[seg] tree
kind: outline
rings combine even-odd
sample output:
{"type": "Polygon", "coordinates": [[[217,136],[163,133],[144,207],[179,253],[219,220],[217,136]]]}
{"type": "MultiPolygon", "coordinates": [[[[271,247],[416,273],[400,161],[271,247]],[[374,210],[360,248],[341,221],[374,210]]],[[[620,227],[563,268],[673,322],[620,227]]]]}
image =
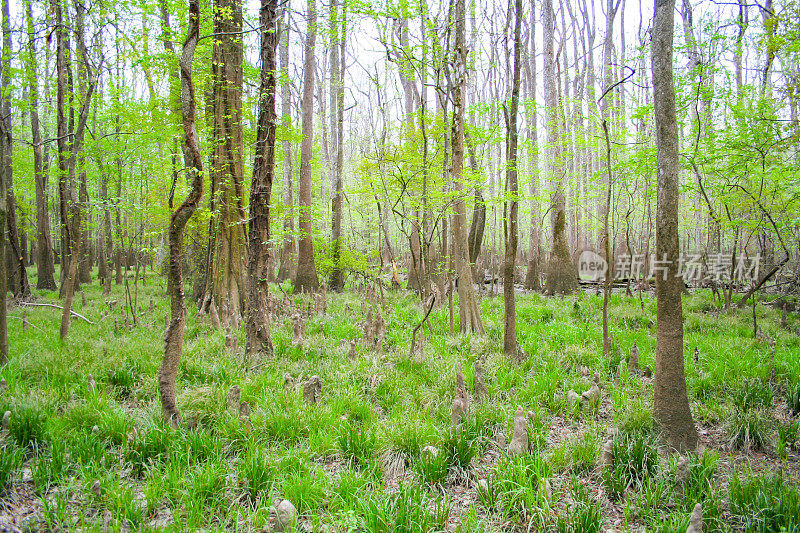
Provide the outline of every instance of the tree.
{"type": "Polygon", "coordinates": [[[517,142],[518,136],[517,125],[520,85],[520,80],[522,5],[522,0],[515,0],[514,58],[513,77],[510,107],[507,114],[507,120],[506,195],[504,219],[505,255],[503,278],[504,290],[504,352],[506,356],[515,356],[517,352],[515,293],[514,281],[518,240],[518,209],[517,142]]]}
{"type": "Polygon", "coordinates": [[[176,406],[175,384],[182,350],[186,316],[186,308],[183,290],[183,234],[186,224],[194,213],[203,194],[203,167],[195,121],[196,109],[195,90],[192,78],[192,62],[199,37],[200,13],[199,0],[189,0],[189,17],[187,35],[183,45],[183,52],[179,62],[181,77],[182,122],[185,140],[184,157],[191,189],[187,197],[171,215],[169,226],[169,259],[167,285],[167,290],[170,300],[171,317],[165,336],[165,350],[158,376],[160,395],[164,420],[174,426],[180,424],[180,415],[176,406]]]}
{"type": "Polygon", "coordinates": [[[524,288],[537,291],[541,290],[540,277],[541,247],[538,192],[539,172],[538,147],[537,112],[535,104],[537,79],[536,73],[535,12],[535,3],[531,3],[531,8],[529,34],[529,42],[530,50],[528,56],[528,60],[525,65],[527,82],[527,98],[532,108],[528,116],[528,133],[530,145],[531,173],[529,188],[531,216],[530,228],[529,256],[524,288]]]}
{"type": "Polygon", "coordinates": [[[332,0],[331,7],[331,22],[332,29],[331,52],[331,143],[333,151],[332,180],[332,228],[331,232],[333,268],[330,277],[329,285],[332,290],[341,291],[344,287],[344,273],[341,267],[342,215],[343,183],[342,179],[343,161],[343,123],[344,101],[345,48],[346,18],[346,3],[342,1],[341,22],[337,13],[337,0],[332,0]],[[341,25],[341,34],[338,33],[341,25]]]}
{"type": "Polygon", "coordinates": [[[453,17],[454,35],[452,96],[453,109],[452,134],[452,157],[451,172],[455,199],[453,203],[453,241],[455,269],[458,280],[460,333],[481,333],[485,331],[481,318],[474,287],[471,266],[469,262],[466,223],[463,176],[464,151],[464,95],[467,78],[467,50],[465,40],[465,0],[453,0],[451,7],[453,17]]]}
{"type": "Polygon", "coordinates": [[[210,239],[205,308],[212,297],[225,323],[235,323],[242,314],[245,300],[244,267],[246,252],[244,225],[243,190],[244,174],[242,124],[243,51],[242,44],[242,0],[215,0],[213,25],[215,34],[212,52],[212,102],[213,126],[211,134],[212,146],[210,161],[212,221],[210,227],[210,239]]]}
{"type": "Polygon", "coordinates": [[[47,198],[47,177],[43,168],[42,142],[39,118],[39,92],[37,70],[36,43],[33,20],[31,0],[25,0],[25,13],[28,33],[29,37],[26,61],[26,71],[30,103],[30,115],[33,150],[34,175],[36,194],[36,241],[37,289],[44,290],[56,290],[57,286],[54,277],[54,261],[51,242],[50,227],[47,198]]]}
{"type": "Polygon", "coordinates": [[[561,144],[562,140],[559,129],[559,116],[561,104],[558,97],[555,68],[554,43],[555,19],[551,0],[544,0],[543,4],[544,82],[545,108],[545,127],[547,135],[547,172],[553,188],[551,195],[551,216],[553,245],[547,267],[546,292],[551,294],[572,292],[577,287],[577,269],[571,261],[566,239],[566,206],[564,190],[564,177],[561,171],[562,163],[561,144]]]}
{"type": "Polygon", "coordinates": [[[55,20],[55,26],[57,54],[57,113],[59,184],[60,210],[62,227],[62,277],[61,292],[64,300],[60,332],[60,338],[65,341],[69,329],[72,303],[77,282],[81,240],[81,210],[75,192],[77,156],[83,148],[85,129],[96,81],[92,77],[87,50],[83,42],[83,22],[85,6],[76,2],[76,38],[79,42],[78,50],[82,52],[82,68],[78,70],[85,79],[86,90],[79,111],[77,124],[72,131],[73,119],[67,119],[66,99],[69,98],[69,115],[73,118],[72,101],[72,80],[68,23],[62,15],[62,8],[59,0],[52,0],[52,8],[55,20]]]}
{"type": "Polygon", "coordinates": [[[3,134],[2,139],[2,178],[5,182],[6,210],[6,229],[9,247],[6,256],[2,258],[7,264],[7,276],[10,288],[16,297],[23,298],[30,296],[30,289],[24,259],[25,252],[21,249],[16,211],[17,207],[13,181],[13,138],[11,96],[11,57],[12,49],[9,6],[8,0],[3,0],[3,41],[2,66],[0,85],[3,94],[1,99],[2,107],[3,134]]]}
{"type": "Polygon", "coordinates": [[[303,96],[301,107],[303,140],[301,145],[300,178],[298,196],[299,219],[298,226],[300,233],[298,252],[298,263],[294,283],[295,291],[303,291],[314,292],[320,287],[314,257],[312,229],[312,212],[311,184],[312,172],[311,165],[313,145],[313,115],[314,93],[315,58],[314,53],[316,37],[316,9],[315,0],[308,0],[307,31],[305,45],[303,96]]]}
{"type": "Polygon", "coordinates": [[[270,199],[275,170],[276,114],[275,106],[276,94],[276,62],[275,54],[278,42],[278,34],[276,26],[278,0],[262,0],[260,9],[261,37],[261,78],[259,90],[259,107],[252,181],[250,195],[250,214],[248,222],[248,262],[247,266],[246,349],[248,354],[258,353],[268,355],[272,354],[267,299],[270,264],[269,240],[270,236],[270,199]]]}
{"type": "Polygon", "coordinates": [[[283,21],[283,16],[290,18],[291,13],[288,0],[279,19],[278,24],[280,37],[279,52],[282,81],[281,86],[281,106],[283,138],[282,142],[284,181],[283,200],[285,213],[283,227],[284,235],[280,258],[280,265],[277,277],[278,281],[294,278],[296,266],[296,251],[294,229],[293,193],[293,163],[292,143],[289,137],[292,130],[290,93],[288,77],[289,73],[289,41],[288,34],[290,23],[283,21]]]}
{"type": "Polygon", "coordinates": [[[656,271],[657,325],[656,354],[653,397],[655,418],[668,445],[681,451],[695,449],[698,438],[689,407],[684,371],[683,342],[682,279],[678,277],[679,249],[678,226],[679,170],[678,129],[676,113],[672,50],[673,42],[675,0],[656,0],[652,36],[652,72],[654,96],[658,174],[656,252],[656,258],[664,267],[663,274],[656,271]]]}

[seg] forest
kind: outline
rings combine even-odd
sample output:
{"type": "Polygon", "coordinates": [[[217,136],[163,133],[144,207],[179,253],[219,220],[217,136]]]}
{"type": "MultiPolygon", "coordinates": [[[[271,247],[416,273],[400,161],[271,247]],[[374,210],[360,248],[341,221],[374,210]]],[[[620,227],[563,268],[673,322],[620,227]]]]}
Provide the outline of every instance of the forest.
{"type": "Polygon", "coordinates": [[[800,532],[800,4],[795,0],[507,0],[295,0],[1,0],[0,119],[0,531],[595,532],[800,532]]]}

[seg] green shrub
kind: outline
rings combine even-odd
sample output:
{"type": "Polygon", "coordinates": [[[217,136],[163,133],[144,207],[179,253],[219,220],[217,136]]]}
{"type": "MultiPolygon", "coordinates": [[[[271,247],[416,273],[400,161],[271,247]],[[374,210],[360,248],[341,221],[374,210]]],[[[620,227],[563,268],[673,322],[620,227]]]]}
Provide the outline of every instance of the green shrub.
{"type": "Polygon", "coordinates": [[[800,427],[800,421],[796,420],[790,420],[786,421],[778,421],[777,449],[779,456],[783,457],[788,450],[796,448],[798,439],[798,430],[800,427]]]}
{"type": "Polygon", "coordinates": [[[108,372],[108,381],[111,386],[115,387],[119,396],[126,397],[130,395],[134,387],[139,383],[141,372],[140,364],[136,361],[129,360],[121,366],[113,369],[108,372]]]}
{"type": "Polygon", "coordinates": [[[252,503],[257,502],[259,494],[264,494],[268,495],[275,482],[277,475],[277,471],[273,463],[266,454],[264,449],[256,445],[250,445],[237,465],[239,483],[242,485],[252,503]]]}
{"type": "Polygon", "coordinates": [[[126,444],[124,452],[124,457],[127,462],[131,463],[133,471],[136,475],[140,475],[144,472],[146,467],[152,464],[156,461],[166,456],[174,441],[181,438],[178,432],[165,427],[154,426],[148,429],[138,430],[126,444]]]}
{"type": "Polygon", "coordinates": [[[46,493],[50,487],[59,483],[68,471],[69,466],[67,445],[65,441],[58,439],[54,439],[48,449],[39,455],[32,466],[32,475],[35,488],[42,494],[46,493]]]}
{"type": "Polygon", "coordinates": [[[768,407],[772,404],[773,394],[771,387],[766,383],[756,378],[744,380],[739,388],[732,391],[731,396],[732,402],[736,409],[742,412],[747,412],[754,409],[763,409],[768,407]]]}
{"type": "Polygon", "coordinates": [[[225,498],[225,492],[227,476],[226,466],[221,463],[213,462],[195,465],[191,470],[186,482],[186,491],[183,498],[183,503],[186,509],[189,522],[193,527],[203,523],[212,516],[216,519],[220,517],[225,517],[229,506],[225,498]]]}
{"type": "Polygon", "coordinates": [[[346,460],[353,465],[364,466],[370,463],[374,457],[377,446],[376,438],[373,432],[369,429],[363,428],[362,424],[346,422],[341,425],[337,440],[340,451],[346,460]]]}
{"type": "Polygon", "coordinates": [[[655,439],[651,433],[637,431],[635,432],[620,432],[613,437],[612,442],[613,463],[611,467],[607,468],[603,471],[603,479],[610,492],[615,496],[619,496],[630,487],[640,485],[655,473],[657,464],[657,455],[655,439]]]}
{"type": "Polygon", "coordinates": [[[760,409],[756,409],[745,411],[735,408],[729,413],[725,423],[725,428],[730,444],[733,448],[758,449],[765,449],[769,441],[769,426],[770,422],[766,413],[760,409]]]}
{"type": "Polygon", "coordinates": [[[364,530],[372,532],[413,533],[425,533],[433,531],[443,531],[450,515],[450,503],[447,498],[429,496],[423,486],[416,484],[400,483],[397,492],[391,494],[383,493],[375,494],[363,500],[361,512],[363,519],[364,530]]]}
{"type": "Polygon", "coordinates": [[[478,448],[478,442],[476,437],[470,435],[469,431],[460,430],[452,433],[444,442],[444,452],[448,458],[448,464],[464,469],[468,469],[473,458],[477,454],[478,448]]]}
{"type": "Polygon", "coordinates": [[[450,457],[445,453],[440,451],[437,453],[427,453],[421,454],[413,461],[413,469],[420,477],[423,483],[428,484],[435,484],[443,482],[447,476],[449,465],[450,467],[450,457]]]}
{"type": "Polygon", "coordinates": [[[490,502],[496,500],[503,515],[521,522],[529,518],[534,510],[545,509],[549,506],[547,495],[546,481],[551,473],[549,466],[540,455],[524,454],[516,457],[506,458],[500,461],[489,484],[489,489],[486,500],[490,502]]]}
{"type": "Polygon", "coordinates": [[[372,481],[366,472],[349,470],[341,472],[332,490],[331,507],[334,511],[340,510],[357,511],[360,509],[360,503],[367,493],[368,489],[372,488],[372,481]]]}
{"type": "Polygon", "coordinates": [[[591,496],[590,489],[574,477],[570,481],[570,489],[574,503],[570,507],[567,516],[560,516],[556,524],[556,530],[560,533],[599,533],[602,529],[603,521],[599,502],[591,496]]]}
{"type": "Polygon", "coordinates": [[[285,479],[283,487],[283,496],[294,504],[299,512],[315,511],[320,508],[324,499],[327,481],[327,477],[322,473],[315,470],[306,470],[308,471],[296,472],[290,475],[285,479]]]}
{"type": "Polygon", "coordinates": [[[787,388],[787,393],[786,397],[787,405],[789,411],[792,416],[800,416],[800,382],[796,383],[790,383],[787,388]]]}
{"type": "Polygon", "coordinates": [[[9,430],[11,436],[18,446],[24,448],[30,448],[46,441],[46,425],[48,417],[43,407],[37,403],[27,400],[22,403],[17,405],[12,411],[10,426],[9,430]]]}
{"type": "Polygon", "coordinates": [[[23,452],[12,444],[3,444],[0,448],[0,494],[2,494],[11,483],[12,478],[14,471],[21,467],[23,460],[23,452]]]}
{"type": "Polygon", "coordinates": [[[800,531],[800,496],[797,488],[787,483],[780,475],[760,476],[746,475],[744,479],[740,478],[738,474],[734,474],[730,484],[730,514],[741,521],[745,530],[765,533],[782,531],[793,532],[800,531]]]}

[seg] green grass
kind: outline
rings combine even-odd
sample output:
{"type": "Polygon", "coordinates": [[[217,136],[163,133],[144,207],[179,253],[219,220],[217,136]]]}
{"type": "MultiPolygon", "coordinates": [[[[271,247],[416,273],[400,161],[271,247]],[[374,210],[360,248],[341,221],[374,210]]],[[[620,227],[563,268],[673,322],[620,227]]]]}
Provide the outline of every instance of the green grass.
{"type": "MultiPolygon", "coordinates": [[[[605,531],[619,519],[636,530],[685,531],[693,504],[702,501],[707,531],[792,529],[797,478],[772,476],[796,457],[800,339],[778,327],[778,312],[759,303],[757,313],[761,329],[775,340],[775,381],[770,384],[769,346],[752,338],[752,311],[715,316],[709,294],[701,291],[684,298],[687,391],[695,419],[710,434],[723,436],[725,447],[703,454],[688,454],[689,480],[675,483],[676,459],[657,453],[657,425],[652,412],[652,381],[628,373],[625,361],[635,340],[642,365],[655,366],[655,302],[611,295],[608,318],[615,341],[609,358],[602,357],[601,298],[583,294],[555,299],[527,293],[517,298],[519,341],[531,357],[519,364],[501,355],[503,299],[481,296],[480,306],[487,332],[484,336],[449,335],[448,307],[434,308],[426,332],[426,360],[408,358],[409,333],[423,315],[418,299],[407,293],[386,291],[382,311],[387,325],[385,353],[379,355],[358,343],[354,362],[339,341],[360,338],[363,294],[350,291],[330,297],[326,315],[309,318],[305,346],[293,347],[290,321],[280,316],[270,325],[276,354],[252,369],[241,356],[224,352],[224,335],[197,319],[191,301],[177,383],[178,403],[185,422],[177,430],[162,424],[156,377],[163,353],[164,279],[148,274],[148,286],[139,288],[140,302],[155,301],[152,315],[144,303],[139,327],[114,329],[113,318],[100,320],[109,309],[96,282],[85,287],[87,305],[75,309],[97,324],[73,321],[67,342],[57,340],[59,314],[50,308],[25,309],[34,328],[22,333],[21,320],[9,320],[11,362],[0,369],[10,388],[0,395],[0,411],[12,412],[10,431],[0,438],[0,489],[5,495],[25,488],[38,511],[28,530],[100,529],[103,508],[112,511],[112,528],[154,529],[157,518],[170,517],[173,530],[257,530],[269,522],[269,508],[277,498],[290,499],[309,528],[333,531],[442,531],[448,524],[462,531],[512,531],[522,528],[555,531],[605,531]],[[478,357],[484,364],[489,399],[474,401],[458,432],[450,424],[457,361],[461,363],[470,390],[478,357]],[[580,365],[600,374],[603,400],[592,409],[576,410],[562,399],[567,390],[586,391],[592,382],[576,372],[580,365]],[[510,438],[517,404],[526,411],[531,454],[509,459],[501,442],[510,438]],[[284,373],[305,379],[319,374],[324,384],[320,403],[306,405],[300,391],[283,389],[284,373]],[[227,411],[224,394],[235,384],[252,409],[249,426],[227,411]],[[613,431],[614,467],[605,470],[596,464],[602,445],[613,431]],[[761,478],[741,471],[754,449],[760,448],[761,469],[774,470],[761,478]],[[394,458],[400,477],[392,478],[384,459],[394,458]],[[101,498],[91,492],[95,480],[101,483],[101,498]],[[98,384],[91,392],[86,383],[90,373],[98,384]],[[439,449],[439,454],[421,453],[427,445],[439,449]],[[691,356],[697,346],[702,357],[697,365],[691,356]],[[622,368],[619,384],[613,382],[617,366],[622,368]]],[[[114,286],[110,299],[124,301],[121,287],[114,286]]],[[[9,304],[9,314],[20,317],[22,309],[9,304]]],[[[311,301],[307,296],[290,295],[296,303],[311,301]]],[[[36,297],[56,303],[52,293],[36,297]]]]}

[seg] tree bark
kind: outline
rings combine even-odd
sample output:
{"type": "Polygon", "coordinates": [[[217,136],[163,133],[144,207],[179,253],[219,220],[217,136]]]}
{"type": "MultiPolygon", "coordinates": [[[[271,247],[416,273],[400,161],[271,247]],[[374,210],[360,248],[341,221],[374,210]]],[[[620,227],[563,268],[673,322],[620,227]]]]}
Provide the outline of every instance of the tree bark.
{"type": "Polygon", "coordinates": [[[657,229],[656,256],[658,261],[667,261],[664,274],[656,270],[657,322],[656,355],[654,385],[654,416],[668,445],[682,452],[696,448],[698,437],[689,406],[684,372],[682,304],[681,300],[682,280],[678,277],[679,245],[678,227],[679,173],[678,133],[672,60],[675,0],[655,0],[655,10],[652,34],[652,70],[654,94],[658,173],[657,194],[657,229]]]}
{"type": "Polygon", "coordinates": [[[503,282],[504,286],[504,352],[507,357],[515,357],[517,352],[516,317],[514,276],[515,272],[518,238],[518,212],[517,143],[518,138],[517,121],[520,86],[521,36],[522,12],[522,0],[515,0],[514,60],[511,99],[508,114],[507,130],[506,185],[507,192],[504,216],[505,256],[503,282]]]}
{"type": "Polygon", "coordinates": [[[549,178],[553,184],[553,191],[551,195],[551,215],[553,246],[547,268],[546,292],[550,294],[563,293],[571,293],[577,286],[577,270],[570,257],[566,239],[566,206],[563,177],[560,172],[562,166],[561,139],[559,124],[559,111],[561,104],[558,98],[555,69],[554,40],[555,23],[552,0],[543,0],[544,50],[544,91],[545,95],[547,144],[547,168],[549,178]]]}
{"type": "Polygon", "coordinates": [[[195,98],[195,90],[192,79],[192,61],[199,37],[200,11],[199,0],[189,0],[189,18],[187,34],[180,62],[181,82],[182,122],[185,139],[185,161],[191,185],[190,191],[187,197],[171,216],[169,228],[169,262],[167,291],[170,298],[171,318],[165,336],[165,351],[158,377],[163,416],[166,422],[176,426],[181,422],[176,403],[175,385],[182,349],[186,315],[186,309],[183,288],[182,266],[183,260],[183,232],[186,224],[195,211],[203,194],[203,168],[195,122],[196,107],[195,98]]]}
{"type": "Polygon", "coordinates": [[[332,29],[331,50],[331,97],[330,101],[331,119],[331,147],[333,151],[332,216],[331,237],[332,245],[333,269],[330,276],[329,285],[332,290],[339,292],[344,289],[344,272],[341,267],[342,215],[343,183],[342,179],[343,163],[343,122],[345,49],[346,19],[345,15],[346,3],[342,1],[341,20],[337,14],[337,0],[332,0],[331,7],[331,22],[332,29]],[[338,32],[341,25],[341,34],[338,32]]]}
{"type": "Polygon", "coordinates": [[[243,184],[244,178],[242,112],[243,65],[242,28],[242,0],[215,0],[213,28],[216,35],[212,51],[212,102],[213,124],[212,131],[213,147],[210,160],[212,214],[206,298],[212,296],[225,324],[236,324],[244,311],[245,301],[245,258],[247,254],[245,239],[245,214],[243,204],[243,184]]]}
{"type": "Polygon", "coordinates": [[[311,186],[312,177],[311,161],[313,154],[313,118],[315,58],[316,25],[317,21],[315,0],[308,0],[307,31],[305,45],[303,96],[301,108],[302,114],[302,129],[303,137],[301,149],[299,195],[298,202],[299,213],[298,228],[300,233],[297,270],[294,282],[295,292],[314,292],[320,287],[314,257],[312,227],[312,209],[311,186]]]}
{"type": "Polygon", "coordinates": [[[452,136],[452,163],[451,170],[455,199],[453,205],[453,221],[454,259],[458,281],[460,328],[461,334],[472,333],[483,334],[485,330],[481,318],[474,287],[468,253],[463,179],[464,143],[464,94],[467,78],[467,50],[465,40],[465,0],[452,0],[453,23],[455,31],[454,47],[452,52],[454,61],[452,93],[453,111],[452,136]]]}
{"type": "Polygon", "coordinates": [[[30,288],[24,262],[24,255],[20,245],[16,208],[16,199],[13,186],[13,138],[10,75],[12,45],[10,24],[9,1],[3,0],[3,36],[2,71],[0,71],[0,85],[2,89],[2,120],[4,124],[4,134],[2,135],[3,177],[5,181],[6,207],[6,230],[9,247],[6,256],[1,259],[7,262],[7,269],[8,287],[17,298],[26,298],[30,296],[30,288]]]}
{"type": "Polygon", "coordinates": [[[248,238],[246,350],[248,354],[272,355],[273,350],[269,327],[268,304],[268,291],[269,271],[271,267],[269,242],[270,234],[270,198],[275,169],[276,112],[275,108],[276,92],[276,67],[275,54],[278,42],[278,35],[276,25],[278,0],[262,0],[260,9],[261,35],[261,77],[259,91],[259,107],[253,173],[250,195],[250,215],[248,225],[248,238]]]}
{"type": "Polygon", "coordinates": [[[530,48],[526,65],[527,91],[527,99],[531,102],[532,108],[528,115],[528,133],[530,144],[531,172],[529,188],[531,216],[530,223],[530,231],[529,254],[525,282],[525,289],[537,291],[541,290],[540,277],[541,247],[538,192],[539,172],[538,143],[536,96],[537,77],[536,72],[535,13],[535,3],[531,3],[529,38],[529,44],[530,48]]]}
{"type": "MultiPolygon", "coordinates": [[[[292,142],[288,139],[292,130],[290,94],[288,78],[289,74],[289,43],[288,34],[290,24],[283,21],[283,12],[278,23],[280,36],[279,52],[282,81],[281,94],[281,104],[282,122],[284,134],[282,144],[284,180],[283,200],[284,206],[284,221],[283,228],[284,234],[280,260],[280,268],[277,276],[278,282],[294,278],[296,269],[296,248],[294,230],[293,190],[293,165],[292,142]]],[[[285,12],[289,18],[291,13],[287,2],[285,12]]]]}
{"type": "Polygon", "coordinates": [[[81,242],[81,211],[75,191],[77,155],[82,151],[87,119],[96,82],[92,77],[86,48],[83,42],[83,21],[85,6],[76,2],[76,38],[78,42],[78,48],[82,53],[81,62],[82,74],[86,79],[86,88],[78,115],[77,124],[73,131],[74,119],[74,110],[72,106],[68,29],[68,25],[62,17],[61,5],[58,0],[53,0],[51,4],[54,14],[57,43],[57,77],[58,81],[57,100],[57,118],[59,161],[59,183],[61,220],[63,231],[62,256],[62,280],[61,291],[64,301],[60,332],[61,341],[66,339],[69,330],[72,302],[77,281],[81,242]],[[65,99],[69,91],[70,102],[70,118],[68,122],[65,113],[65,99]],[[69,255],[65,256],[64,251],[69,248],[69,255]]]}
{"type": "Polygon", "coordinates": [[[29,37],[26,67],[27,73],[30,103],[30,112],[33,152],[34,176],[36,193],[37,249],[36,257],[37,273],[37,289],[55,291],[57,287],[54,277],[54,266],[52,248],[50,237],[50,225],[48,209],[47,188],[47,176],[44,171],[43,165],[42,142],[39,118],[39,100],[36,49],[36,42],[33,21],[31,0],[26,0],[25,4],[27,29],[29,37]]]}

